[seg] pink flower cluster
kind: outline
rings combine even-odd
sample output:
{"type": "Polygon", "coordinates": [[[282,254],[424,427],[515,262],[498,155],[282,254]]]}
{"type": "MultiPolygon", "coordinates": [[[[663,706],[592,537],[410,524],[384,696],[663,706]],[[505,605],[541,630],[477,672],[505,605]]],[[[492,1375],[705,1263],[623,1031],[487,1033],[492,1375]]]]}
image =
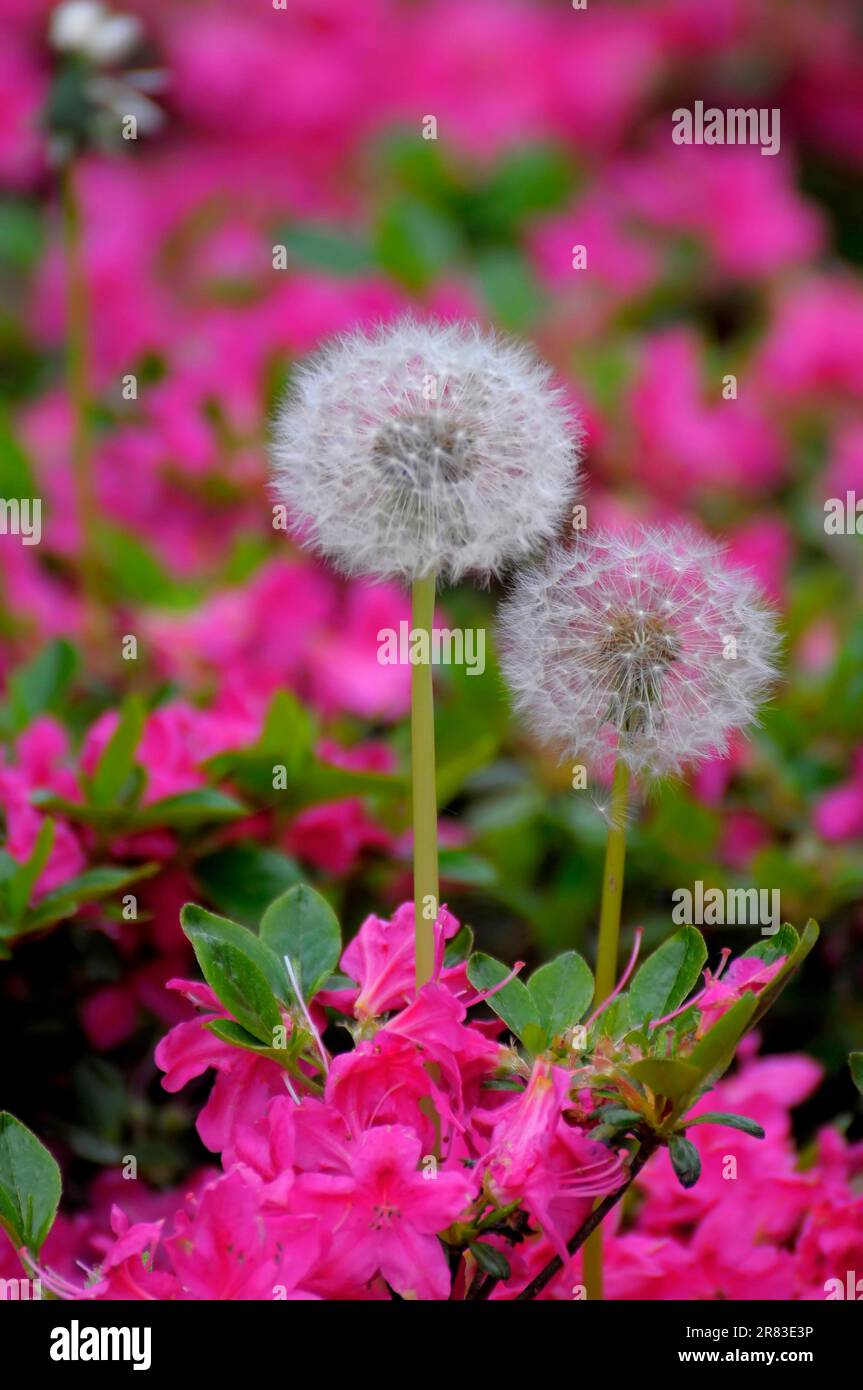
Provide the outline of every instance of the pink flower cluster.
{"type": "MultiPolygon", "coordinates": [[[[767,1137],[757,1145],[730,1129],[695,1125],[687,1133],[699,1152],[703,1171],[696,1186],[681,1191],[666,1153],[661,1154],[639,1175],[635,1202],[611,1213],[605,1245],[606,1297],[617,1300],[784,1300],[828,1298],[831,1278],[846,1284],[847,1271],[859,1268],[863,1239],[863,1198],[858,1194],[863,1166],[863,1143],[849,1144],[830,1126],[821,1130],[805,1163],[795,1148],[790,1111],[813,1094],[822,1075],[820,1066],[805,1055],[756,1056],[756,1039],[750,1038],[740,1051],[738,1069],[698,1102],[691,1115],[741,1110],[761,1124],[767,1137]]],[[[543,1296],[565,1300],[579,1296],[580,1263],[553,1280],[543,1296]]],[[[530,1250],[518,1269],[523,1280],[535,1276],[548,1252],[530,1250]]]]}
{"type": "MultiPolygon", "coordinates": [[[[601,1116],[566,1066],[538,1056],[528,1071],[499,1036],[502,1025],[467,1016],[477,997],[462,963],[446,966],[444,953],[459,925],[444,909],[438,921],[435,978],[415,992],[412,906],[404,905],[388,920],[370,916],[341,957],[341,971],[353,984],[317,995],[307,1016],[323,1065],[294,1085],[276,1059],[216,1037],[207,1025],[228,1016],[208,986],[178,979],[170,984],[203,1012],[173,1027],[156,1050],[167,1090],[177,1091],[211,1068],[217,1080],[197,1122],[205,1146],[221,1156],[221,1171],[197,1174],[183,1199],[125,1189],[122,1181],[99,1180],[90,1218],[61,1218],[42,1255],[42,1276],[61,1297],[124,1299],[463,1299],[481,1275],[471,1254],[451,1268],[444,1245],[461,1252],[478,1240],[507,1261],[491,1297],[513,1298],[557,1253],[565,1263],[541,1296],[556,1300],[583,1297],[578,1256],[570,1258],[565,1244],[588,1216],[594,1198],[617,1191],[627,1176],[622,1156],[591,1135],[601,1116]],[[325,1006],[345,1014],[355,1046],[332,1057],[324,1046],[325,1006]],[[96,1258],[85,1289],[69,1276],[71,1252],[96,1258]],[[495,1088],[495,1078],[509,1075],[516,1089],[495,1088]],[[108,1208],[113,1239],[104,1231],[108,1208]]],[[[608,1296],[615,1298],[815,1298],[859,1256],[863,1202],[852,1186],[863,1169],[863,1144],[848,1146],[832,1129],[821,1133],[813,1160],[802,1166],[794,1150],[789,1111],[815,1089],[821,1070],[804,1057],[758,1058],[754,1038],[742,1048],[740,1069],[699,1101],[690,1116],[742,1110],[766,1131],[761,1144],[733,1130],[693,1125],[689,1132],[701,1156],[702,1178],[683,1192],[662,1153],[642,1171],[633,1198],[613,1209],[606,1246],[608,1296]]],[[[748,990],[759,990],[777,970],[745,959],[700,995],[708,1026],[748,990]]]]}

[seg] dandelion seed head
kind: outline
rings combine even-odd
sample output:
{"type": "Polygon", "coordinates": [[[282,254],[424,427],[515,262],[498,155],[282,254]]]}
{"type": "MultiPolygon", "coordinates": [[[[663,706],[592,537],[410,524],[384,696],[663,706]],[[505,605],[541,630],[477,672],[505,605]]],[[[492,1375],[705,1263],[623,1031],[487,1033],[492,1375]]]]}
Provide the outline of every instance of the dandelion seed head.
{"type": "Polygon", "coordinates": [[[551,371],[520,344],[481,331],[477,325],[422,323],[407,317],[371,334],[355,333],[335,340],[298,370],[274,423],[272,454],[274,488],[306,540],[346,573],[413,579],[433,572],[451,583],[470,572],[485,580],[523,559],[554,536],[574,496],[580,429],[562,392],[552,384],[551,371]]]}
{"type": "Polygon", "coordinates": [[[747,574],[724,563],[720,548],[690,532],[640,529],[630,534],[600,533],[582,538],[575,550],[554,549],[542,564],[522,572],[500,614],[502,667],[517,706],[545,743],[559,745],[563,754],[595,765],[605,763],[615,748],[634,774],[643,778],[679,772],[683,766],[726,751],[730,734],[752,722],[773,681],[779,641],[774,617],[747,574]]]}

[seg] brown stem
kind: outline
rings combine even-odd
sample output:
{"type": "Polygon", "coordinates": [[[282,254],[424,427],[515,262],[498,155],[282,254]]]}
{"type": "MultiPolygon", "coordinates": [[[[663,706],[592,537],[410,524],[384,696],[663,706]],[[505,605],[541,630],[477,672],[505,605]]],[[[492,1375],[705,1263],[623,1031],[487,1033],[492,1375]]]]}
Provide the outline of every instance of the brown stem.
{"type": "MultiPolygon", "coordinates": [[[[627,1192],[646,1163],[659,1146],[659,1141],[651,1136],[642,1141],[640,1148],[631,1164],[627,1180],[620,1188],[603,1199],[567,1244],[567,1250],[570,1256],[576,1253],[590,1235],[627,1192]]],[[[563,1267],[563,1260],[557,1254],[524,1290],[516,1296],[516,1301],[532,1300],[538,1295],[563,1267]]]]}
{"type": "MultiPolygon", "coordinates": [[[[630,1166],[627,1180],[613,1193],[607,1195],[593,1211],[567,1244],[567,1250],[570,1256],[576,1253],[605,1217],[624,1196],[653,1153],[660,1147],[660,1142],[651,1135],[642,1141],[639,1149],[630,1166]]],[[[563,1260],[556,1254],[536,1277],[516,1297],[515,1301],[530,1301],[538,1295],[563,1267],[563,1260]]],[[[475,1279],[466,1295],[466,1301],[486,1301],[499,1280],[490,1275],[483,1279],[475,1279]]]]}

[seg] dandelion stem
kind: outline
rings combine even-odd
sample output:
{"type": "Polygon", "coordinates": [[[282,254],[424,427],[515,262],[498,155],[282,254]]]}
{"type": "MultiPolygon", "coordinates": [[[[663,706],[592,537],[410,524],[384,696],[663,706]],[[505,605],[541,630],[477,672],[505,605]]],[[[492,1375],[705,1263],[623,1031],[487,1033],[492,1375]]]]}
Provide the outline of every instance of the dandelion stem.
{"type": "Polygon", "coordinates": [[[610,824],[605,859],[601,903],[595,994],[595,1005],[602,1003],[614,989],[617,973],[619,930],[624,876],[626,819],[630,776],[628,767],[622,759],[617,760],[613,777],[610,813],[610,824]]]}
{"type": "Polygon", "coordinates": [[[81,215],[75,187],[75,161],[69,159],[61,174],[61,197],[63,232],[67,272],[67,364],[68,386],[72,410],[72,470],[80,538],[80,562],[82,583],[90,620],[95,625],[97,619],[99,599],[98,548],[98,511],[90,464],[91,433],[90,429],[89,374],[90,330],[87,284],[83,264],[81,240],[81,215]]]}
{"type": "MultiPolygon", "coordinates": [[[[630,774],[625,760],[617,758],[612,785],[609,832],[603,874],[594,1005],[599,1006],[613,991],[617,974],[618,947],[625,860],[625,834],[630,774]]],[[[601,1228],[597,1226],[585,1243],[583,1260],[584,1278],[588,1301],[597,1301],[603,1299],[603,1257],[601,1228]]]]}
{"type": "Polygon", "coordinates": [[[411,745],[413,818],[416,981],[418,988],[432,977],[434,965],[434,923],[438,913],[437,801],[436,796],[433,684],[433,670],[430,658],[435,598],[435,579],[434,574],[414,580],[412,591],[412,631],[426,631],[428,639],[424,645],[429,654],[429,661],[411,665],[411,745]]]}

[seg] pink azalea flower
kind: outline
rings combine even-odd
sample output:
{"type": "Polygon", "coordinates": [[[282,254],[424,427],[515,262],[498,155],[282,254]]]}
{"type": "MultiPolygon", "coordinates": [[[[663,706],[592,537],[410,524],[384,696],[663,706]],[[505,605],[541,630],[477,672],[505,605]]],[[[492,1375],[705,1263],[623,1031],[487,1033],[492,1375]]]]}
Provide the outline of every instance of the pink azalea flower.
{"type": "Polygon", "coordinates": [[[114,1207],[111,1214],[111,1225],[116,1239],[102,1261],[98,1280],[87,1288],[80,1296],[87,1299],[136,1300],[171,1300],[179,1295],[179,1284],[172,1274],[153,1266],[160,1243],[163,1221],[131,1223],[119,1207],[114,1207]]]}
{"type": "MultiPolygon", "coordinates": [[[[403,903],[394,913],[391,920],[369,915],[344,951],[340,961],[340,969],[358,984],[357,991],[346,990],[321,994],[321,1000],[352,1014],[360,1021],[373,1018],[408,1005],[415,996],[415,968],[414,907],[412,903],[403,903]]],[[[442,907],[438,919],[438,927],[445,940],[455,936],[460,924],[442,907]]]]}
{"type": "Polygon", "coordinates": [[[760,513],[757,518],[736,530],[729,539],[727,552],[728,560],[756,577],[763,592],[780,604],[784,602],[787,576],[793,553],[793,541],[787,523],[778,516],[760,513]]]}
{"type": "Polygon", "coordinates": [[[423,986],[405,1009],[388,1020],[381,1031],[410,1041],[437,1067],[448,1090],[457,1117],[461,1117],[464,1111],[465,1085],[492,1074],[499,1063],[501,1055],[500,1044],[483,1036],[479,1029],[466,1024],[467,1009],[464,1003],[449,992],[444,983],[433,980],[423,986]]]}
{"type": "Polygon", "coordinates": [[[791,166],[782,156],[763,158],[759,149],[746,146],[674,146],[668,138],[645,155],[621,165],[614,176],[633,214],[677,237],[688,235],[697,238],[721,273],[740,279],[757,279],[810,259],[824,245],[825,229],[820,213],[802,199],[795,188],[791,166]]]}
{"type": "MultiPolygon", "coordinates": [[[[4,848],[9,855],[20,863],[26,862],[32,854],[45,817],[32,803],[31,794],[36,788],[28,775],[19,768],[0,765],[0,804],[5,820],[6,834],[4,848]]],[[[52,817],[54,824],[54,840],[47,862],[31,892],[31,901],[37,901],[46,894],[81,873],[86,866],[86,857],[77,833],[60,817],[52,817]]]]}
{"type": "MultiPolygon", "coordinates": [[[[201,766],[206,760],[225,749],[218,722],[184,701],[178,700],[154,709],[148,716],[136,754],[136,760],[148,772],[142,803],[149,804],[205,785],[206,778],[201,766]]],[[[113,708],[104,714],[89,728],[81,753],[81,770],[91,776],[103,751],[118,723],[118,712],[113,708]]]]}
{"type": "Polygon", "coordinates": [[[771,323],[760,344],[756,359],[757,379],[780,401],[801,402],[839,397],[859,400],[863,389],[863,290],[851,279],[836,274],[808,277],[787,287],[777,297],[771,323]]]}
{"type": "Polygon", "coordinates": [[[698,1036],[705,1034],[731,1006],[746,992],[760,992],[784,965],[785,956],[767,965],[756,957],[741,956],[734,959],[720,979],[718,973],[714,978],[709,971],[705,971],[706,987],[698,997],[698,1008],[701,1014],[698,1026],[698,1036]]]}
{"type": "Polygon", "coordinates": [[[274,1062],[221,1041],[204,1026],[211,1019],[228,1017],[208,987],[194,982],[171,980],[167,987],[180,990],[211,1011],[191,1021],[179,1023],[160,1041],[155,1051],[156,1064],[166,1073],[161,1083],[166,1091],[175,1092],[212,1067],[218,1073],[210,1097],[198,1116],[196,1126],[203,1143],[213,1152],[220,1152],[227,1163],[233,1158],[238,1137],[246,1126],[253,1125],[264,1112],[268,1103],[275,1095],[285,1094],[284,1071],[274,1062]]]}
{"type": "Polygon", "coordinates": [[[118,1046],[132,1036],[137,1026],[139,1015],[137,1002],[133,991],[126,983],[104,985],[92,993],[80,1004],[79,1013],[82,1028],[91,1046],[98,1051],[107,1051],[118,1046]]]}
{"type": "Polygon", "coordinates": [[[740,871],[748,867],[755,856],[771,842],[770,830],[760,817],[751,812],[741,811],[728,813],[724,818],[719,853],[723,862],[740,871]]]}
{"type": "Polygon", "coordinates": [[[815,805],[814,822],[818,832],[825,840],[842,842],[863,836],[863,746],[856,748],[851,757],[851,775],[849,779],[820,796],[815,805]]]}
{"type": "Polygon", "coordinates": [[[678,497],[723,489],[756,491],[773,484],[782,472],[781,445],[775,429],[752,400],[722,401],[718,387],[709,402],[701,378],[700,350],[696,339],[687,330],[669,329],[655,336],[648,346],[630,399],[637,440],[638,475],[663,495],[678,497]]]}
{"type": "Polygon", "coordinates": [[[621,1158],[564,1120],[563,1113],[569,1103],[570,1076],[567,1071],[538,1058],[524,1094],[513,1101],[495,1127],[485,1162],[490,1183],[500,1203],[505,1204],[522,1197],[525,1205],[565,1263],[569,1261],[565,1243],[590,1212],[592,1197],[615,1191],[625,1178],[621,1158]]]}
{"type": "Polygon", "coordinates": [[[314,1218],[261,1209],[262,1186],[259,1177],[241,1164],[206,1186],[198,1199],[193,1199],[191,1215],[183,1210],[176,1215],[175,1232],[166,1242],[174,1269],[183,1289],[184,1298],[222,1300],[286,1299],[292,1301],[316,1297],[302,1286],[320,1257],[323,1241],[321,1226],[314,1218]]]}
{"type": "Polygon", "coordinates": [[[299,815],[287,833],[286,846],[290,852],[319,870],[334,877],[350,873],[367,850],[384,850],[391,845],[391,837],[373,822],[365,810],[362,802],[354,799],[311,808],[299,815]]]}
{"type": "Polygon", "coordinates": [[[326,1100],[343,1115],[352,1133],[359,1133],[375,1124],[409,1126],[422,1138],[423,1152],[432,1152],[436,1142],[435,1121],[420,1104],[431,1097],[437,1116],[451,1124],[457,1122],[449,1098],[425,1064],[425,1054],[416,1043],[383,1029],[371,1040],[359,1043],[352,1052],[340,1054],[333,1059],[326,1085],[326,1100]]]}
{"type": "Polygon", "coordinates": [[[863,1248],[863,1197],[844,1196],[817,1200],[808,1213],[798,1249],[797,1279],[801,1297],[822,1300],[831,1292],[836,1296],[835,1285],[828,1287],[828,1280],[840,1280],[845,1298],[849,1296],[849,1272],[856,1299],[860,1298],[857,1281],[862,1278],[861,1255],[863,1248]]]}
{"type": "Polygon", "coordinates": [[[467,1173],[440,1169],[432,1179],[419,1170],[422,1148],[419,1137],[405,1126],[384,1125],[363,1132],[353,1144],[350,1167],[342,1172],[305,1172],[297,1178],[290,1201],[294,1210],[316,1214],[332,1236],[326,1269],[320,1272],[317,1287],[334,1289],[350,1296],[351,1287],[363,1286],[379,1275],[402,1297],[414,1299],[446,1299],[450,1281],[447,1259],[436,1235],[460,1216],[474,1194],[474,1182],[467,1173]]]}

